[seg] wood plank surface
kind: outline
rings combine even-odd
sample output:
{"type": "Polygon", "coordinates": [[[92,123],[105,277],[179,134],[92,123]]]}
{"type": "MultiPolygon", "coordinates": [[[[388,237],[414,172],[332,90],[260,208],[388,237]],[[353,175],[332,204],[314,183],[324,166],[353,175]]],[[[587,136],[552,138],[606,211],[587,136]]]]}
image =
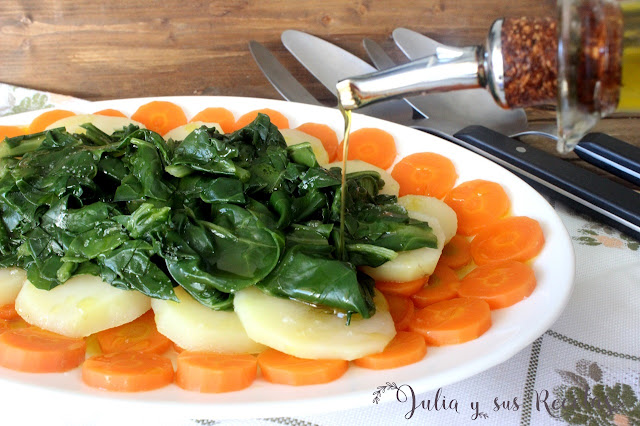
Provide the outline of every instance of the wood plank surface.
{"type": "MultiPolygon", "coordinates": [[[[556,1],[552,0],[359,0],[353,1],[323,0],[284,0],[266,1],[244,0],[207,1],[169,0],[108,0],[1,0],[0,8],[0,82],[66,94],[91,100],[146,96],[183,95],[224,95],[280,98],[253,61],[247,46],[249,40],[257,40],[271,49],[285,66],[316,96],[327,103],[332,97],[281,45],[280,36],[285,29],[298,29],[317,35],[366,59],[361,39],[368,37],[380,43],[393,58],[400,60],[404,58],[392,42],[391,33],[397,27],[409,28],[452,45],[466,45],[482,43],[492,22],[500,16],[538,16],[554,14],[556,1]]],[[[603,120],[597,128],[640,147],[640,117],[624,117],[603,120]]],[[[549,111],[530,110],[531,121],[553,121],[554,113],[549,111]]],[[[534,144],[550,152],[554,151],[553,143],[535,139],[534,144]]]]}

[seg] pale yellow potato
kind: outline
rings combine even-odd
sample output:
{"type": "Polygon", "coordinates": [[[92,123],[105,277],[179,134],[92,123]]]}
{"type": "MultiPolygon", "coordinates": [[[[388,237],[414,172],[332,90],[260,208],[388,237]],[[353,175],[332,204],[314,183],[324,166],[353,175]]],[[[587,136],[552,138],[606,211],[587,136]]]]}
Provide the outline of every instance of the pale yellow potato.
{"type": "Polygon", "coordinates": [[[36,288],[27,280],[16,298],[16,311],[28,323],[65,336],[77,338],[88,336],[94,333],[130,322],[137,318],[150,309],[150,298],[137,291],[118,289],[105,282],[99,277],[88,275],[79,275],[71,278],[66,282],[48,291],[36,288]]]}
{"type": "Polygon", "coordinates": [[[249,287],[235,294],[234,303],[235,309],[249,336],[256,341],[287,354],[303,358],[316,359],[337,359],[352,360],[371,354],[381,352],[397,333],[384,296],[377,291],[374,300],[377,312],[369,319],[364,319],[359,315],[353,315],[350,325],[346,326],[346,318],[301,302],[270,296],[255,287],[249,287]]]}
{"type": "Polygon", "coordinates": [[[319,164],[324,167],[329,161],[329,156],[322,143],[321,140],[315,137],[296,129],[279,129],[284,138],[287,146],[290,146],[306,142],[310,143],[312,149],[319,164]]]}
{"type": "Polygon", "coordinates": [[[173,290],[181,302],[153,299],[151,302],[158,331],[185,350],[225,353],[258,353],[264,350],[264,346],[250,339],[236,313],[232,311],[215,311],[199,303],[181,287],[177,287],[173,290]]]}
{"type": "Polygon", "coordinates": [[[26,271],[20,268],[14,267],[8,268],[0,268],[0,306],[9,304],[13,304],[26,279],[26,271]]]}
{"type": "Polygon", "coordinates": [[[437,219],[442,230],[445,236],[445,244],[449,242],[456,234],[457,230],[457,216],[454,210],[443,201],[433,197],[418,195],[406,195],[398,199],[398,203],[410,212],[417,212],[437,219]]]}

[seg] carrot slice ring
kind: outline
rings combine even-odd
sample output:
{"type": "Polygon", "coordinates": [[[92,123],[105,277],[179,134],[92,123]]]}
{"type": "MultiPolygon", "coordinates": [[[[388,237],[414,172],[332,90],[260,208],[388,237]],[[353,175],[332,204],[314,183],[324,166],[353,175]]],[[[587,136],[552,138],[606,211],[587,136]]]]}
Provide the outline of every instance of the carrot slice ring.
{"type": "Polygon", "coordinates": [[[140,317],[126,324],[99,332],[96,337],[103,353],[107,354],[127,351],[148,352],[159,354],[166,352],[170,347],[172,342],[167,338],[158,332],[155,323],[153,311],[150,310],[140,317]]]}
{"type": "Polygon", "coordinates": [[[29,126],[27,133],[36,133],[44,131],[47,127],[59,120],[68,117],[76,115],[76,114],[70,111],[64,110],[51,110],[43,113],[34,119],[29,126]]]}
{"type": "Polygon", "coordinates": [[[257,360],[255,356],[244,354],[224,354],[205,352],[198,352],[182,351],[177,358],[176,384],[183,389],[207,393],[218,393],[236,391],[246,388],[252,384],[257,374],[257,360]]]}
{"type": "Polygon", "coordinates": [[[332,128],[324,124],[308,122],[298,126],[297,130],[299,130],[307,134],[320,139],[329,157],[329,162],[333,162],[336,158],[338,147],[339,145],[336,133],[332,128]]]}
{"type": "Polygon", "coordinates": [[[62,372],[70,370],[78,366],[84,361],[86,345],[84,340],[66,337],[34,327],[10,329],[0,335],[0,366],[19,371],[44,373],[51,372],[62,372]]]}
{"type": "Polygon", "coordinates": [[[337,379],[343,375],[348,368],[348,362],[344,360],[308,359],[304,359],[289,355],[283,353],[273,349],[268,349],[257,356],[258,362],[263,376],[268,382],[296,386],[327,383],[337,379]]]}
{"type": "Polygon", "coordinates": [[[163,135],[175,128],[188,123],[185,114],[181,107],[171,102],[165,101],[152,101],[139,107],[131,117],[132,120],[140,122],[148,129],[163,135]]]}
{"type": "Polygon", "coordinates": [[[128,118],[125,114],[118,110],[112,109],[102,109],[104,110],[97,111],[92,114],[95,115],[99,115],[106,116],[117,117],[128,118]]]}
{"type": "Polygon", "coordinates": [[[458,269],[467,265],[471,261],[470,242],[464,237],[460,235],[456,235],[444,246],[442,254],[438,262],[443,265],[454,269],[458,269]]]}
{"type": "Polygon", "coordinates": [[[376,281],[375,285],[377,289],[385,294],[391,294],[409,297],[418,292],[423,286],[428,277],[422,277],[415,280],[403,282],[385,281],[376,281]]]}
{"type": "Polygon", "coordinates": [[[406,156],[395,165],[391,173],[392,177],[399,183],[400,187],[399,195],[402,196],[410,194],[431,196],[441,199],[452,189],[458,176],[454,165],[448,158],[436,153],[427,152],[413,154],[406,156]]]}
{"type": "Polygon", "coordinates": [[[455,298],[430,305],[417,311],[410,325],[410,329],[423,335],[428,345],[439,346],[463,343],[477,338],[489,329],[491,325],[491,317],[489,305],[483,300],[475,298],[455,298]]]}
{"type": "Polygon", "coordinates": [[[415,307],[411,299],[407,297],[390,294],[384,294],[385,297],[389,306],[389,310],[395,325],[396,330],[399,331],[407,330],[410,322],[414,314],[415,307]]]}
{"type": "Polygon", "coordinates": [[[458,292],[461,297],[473,297],[481,299],[487,302],[491,309],[498,309],[510,306],[531,295],[536,286],[536,279],[532,268],[523,263],[515,261],[503,261],[479,266],[464,277],[461,281],[458,292]]]}
{"type": "Polygon", "coordinates": [[[482,229],[471,242],[470,248],[471,254],[476,264],[481,265],[491,262],[505,260],[515,260],[523,262],[531,259],[540,253],[544,245],[544,237],[542,229],[536,220],[526,217],[508,217],[482,229]]]}
{"type": "MultiPolygon", "coordinates": [[[[348,160],[361,160],[384,169],[388,169],[393,163],[397,155],[397,151],[395,141],[392,135],[383,130],[375,128],[362,128],[351,133],[349,137],[348,160]]],[[[343,152],[344,140],[339,146],[337,152],[337,159],[343,161],[343,152]]]]}
{"type": "Polygon", "coordinates": [[[174,371],[170,360],[157,354],[133,352],[122,352],[91,357],[84,362],[82,370],[82,380],[89,386],[105,390],[125,392],[133,392],[146,391],[160,388],[172,383],[174,376],[174,371]]]}
{"type": "Polygon", "coordinates": [[[0,126],[0,141],[2,141],[6,138],[10,138],[26,134],[26,129],[22,127],[16,126],[0,126]]]}
{"type": "Polygon", "coordinates": [[[218,107],[210,107],[201,111],[193,117],[191,118],[190,122],[199,121],[209,123],[217,123],[222,127],[223,132],[228,133],[233,131],[236,122],[233,113],[226,108],[218,107]]]}
{"type": "Polygon", "coordinates": [[[397,368],[415,363],[423,359],[427,352],[427,348],[424,337],[420,333],[413,332],[399,331],[391,342],[385,348],[383,352],[370,355],[354,360],[354,364],[360,367],[377,370],[397,368]]]}
{"type": "Polygon", "coordinates": [[[422,289],[411,297],[416,307],[422,308],[441,301],[448,300],[458,297],[458,292],[459,282],[456,273],[448,267],[439,263],[429,279],[427,283],[422,289]]]}
{"type": "Polygon", "coordinates": [[[505,215],[510,210],[510,201],[506,193],[500,184],[484,180],[473,180],[461,184],[451,190],[444,200],[456,213],[458,220],[458,232],[463,235],[473,235],[486,226],[494,222],[505,215]]]}
{"type": "Polygon", "coordinates": [[[289,129],[289,121],[287,117],[281,113],[275,110],[267,108],[255,110],[245,114],[238,119],[234,126],[234,131],[242,128],[254,121],[258,114],[258,113],[262,113],[268,115],[272,124],[273,124],[279,129],[289,129]]]}

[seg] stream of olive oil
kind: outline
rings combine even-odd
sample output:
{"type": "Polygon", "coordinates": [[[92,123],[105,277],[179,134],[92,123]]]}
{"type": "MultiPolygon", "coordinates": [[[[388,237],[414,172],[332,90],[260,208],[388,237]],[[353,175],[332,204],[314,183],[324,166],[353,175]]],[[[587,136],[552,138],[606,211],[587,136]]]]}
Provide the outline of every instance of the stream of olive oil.
{"type": "Polygon", "coordinates": [[[346,182],[347,166],[348,150],[352,116],[350,110],[345,110],[340,103],[339,108],[343,116],[344,120],[343,156],[342,172],[341,179],[341,189],[340,212],[340,222],[339,235],[340,239],[339,252],[339,258],[342,260],[346,260],[345,238],[345,214],[347,190],[346,182]]]}

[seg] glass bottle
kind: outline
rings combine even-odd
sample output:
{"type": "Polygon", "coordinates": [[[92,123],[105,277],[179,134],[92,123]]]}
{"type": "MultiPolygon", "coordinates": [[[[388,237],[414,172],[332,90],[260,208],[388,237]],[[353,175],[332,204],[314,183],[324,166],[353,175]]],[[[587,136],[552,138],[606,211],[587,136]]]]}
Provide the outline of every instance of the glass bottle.
{"type": "Polygon", "coordinates": [[[524,17],[498,19],[493,24],[484,45],[460,48],[441,48],[435,55],[379,72],[343,80],[337,85],[340,102],[345,109],[352,109],[385,99],[419,93],[427,93],[483,87],[490,91],[497,103],[504,108],[518,108],[549,104],[557,106],[558,152],[569,152],[600,118],[616,111],[640,112],[640,1],[588,0],[558,0],[557,17],[535,18],[524,17]]]}

